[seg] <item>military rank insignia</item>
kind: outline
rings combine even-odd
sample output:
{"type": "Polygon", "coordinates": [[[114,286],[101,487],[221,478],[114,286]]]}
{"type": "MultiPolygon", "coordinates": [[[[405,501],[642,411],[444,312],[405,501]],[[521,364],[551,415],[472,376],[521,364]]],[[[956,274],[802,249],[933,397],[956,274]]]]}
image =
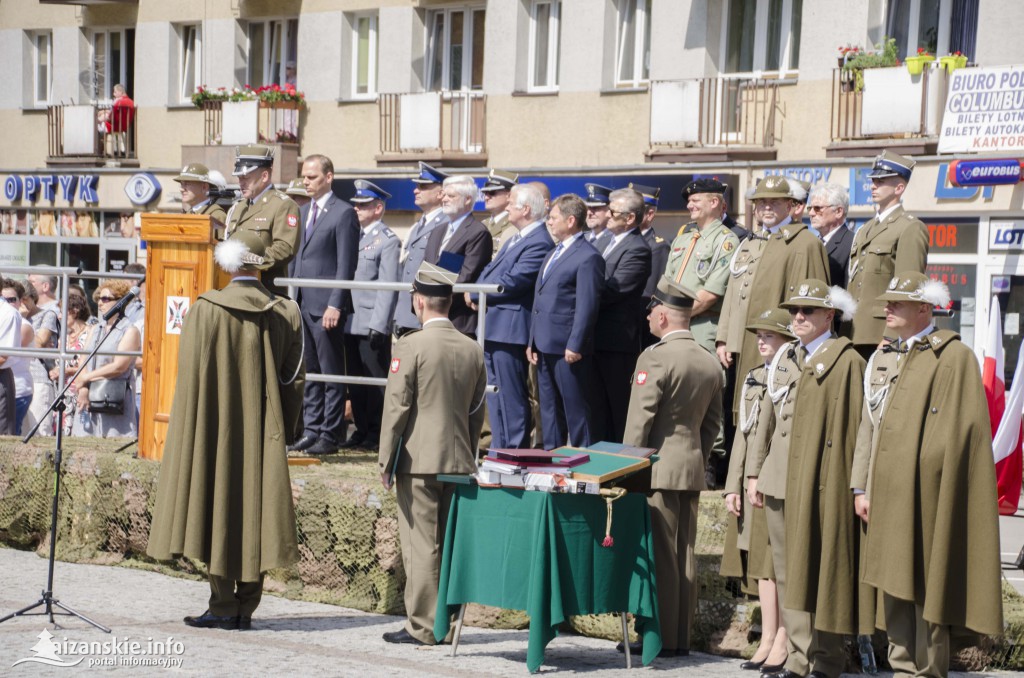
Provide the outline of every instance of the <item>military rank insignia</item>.
{"type": "Polygon", "coordinates": [[[289,227],[294,228],[296,227],[298,222],[298,218],[294,215],[288,215],[287,219],[287,223],[289,227]]]}
{"type": "Polygon", "coordinates": [[[649,374],[645,371],[641,371],[637,373],[635,381],[638,386],[643,386],[646,382],[649,374]]]}
{"type": "Polygon", "coordinates": [[[390,364],[390,373],[398,373],[400,366],[400,358],[394,358],[390,364]]]}

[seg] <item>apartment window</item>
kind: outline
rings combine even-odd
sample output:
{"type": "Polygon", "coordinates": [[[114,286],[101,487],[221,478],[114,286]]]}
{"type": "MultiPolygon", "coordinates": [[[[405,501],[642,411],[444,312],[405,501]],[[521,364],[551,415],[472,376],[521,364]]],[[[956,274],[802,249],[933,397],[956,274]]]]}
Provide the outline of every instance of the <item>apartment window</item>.
{"type": "Polygon", "coordinates": [[[777,72],[783,74],[796,71],[798,67],[802,8],[803,0],[729,0],[727,11],[725,69],[726,73],[777,72]]]}
{"type": "Polygon", "coordinates": [[[201,27],[197,24],[178,26],[180,50],[179,57],[179,78],[180,82],[179,95],[182,102],[189,101],[196,88],[203,84],[201,71],[202,61],[202,50],[201,27]]]}
{"type": "Polygon", "coordinates": [[[298,19],[281,19],[255,22],[250,22],[249,29],[248,83],[254,88],[266,85],[276,84],[283,85],[287,83],[295,84],[295,73],[294,68],[296,64],[298,19]],[[293,72],[288,73],[290,63],[293,72]]]}
{"type": "Polygon", "coordinates": [[[889,0],[886,7],[886,35],[895,38],[900,58],[915,54],[919,48],[934,54],[939,55],[960,51],[971,58],[975,57],[979,0],[889,0]]]}
{"type": "Polygon", "coordinates": [[[529,90],[534,91],[555,91],[558,87],[558,75],[560,44],[560,0],[533,0],[530,12],[530,30],[529,63],[530,81],[529,90]]]}
{"type": "Polygon", "coordinates": [[[484,8],[451,8],[429,11],[427,18],[428,33],[426,82],[428,90],[480,90],[483,86],[484,36],[485,12],[484,8]]]}
{"type": "Polygon", "coordinates": [[[99,100],[111,100],[113,85],[124,84],[130,97],[133,91],[134,59],[134,29],[110,29],[92,31],[92,48],[93,68],[90,97],[99,100]]]}
{"type": "Polygon", "coordinates": [[[33,93],[34,103],[38,105],[46,105],[50,102],[52,81],[52,68],[53,58],[52,33],[48,31],[36,33],[31,35],[33,55],[33,68],[34,76],[33,93]]]}
{"type": "Polygon", "coordinates": [[[378,18],[376,14],[370,15],[357,15],[353,20],[352,73],[352,96],[356,98],[371,98],[376,96],[377,90],[378,28],[378,18]]]}
{"type": "Polygon", "coordinates": [[[650,40],[650,0],[618,0],[618,22],[616,72],[616,82],[617,86],[635,87],[645,83],[649,78],[650,40]]]}

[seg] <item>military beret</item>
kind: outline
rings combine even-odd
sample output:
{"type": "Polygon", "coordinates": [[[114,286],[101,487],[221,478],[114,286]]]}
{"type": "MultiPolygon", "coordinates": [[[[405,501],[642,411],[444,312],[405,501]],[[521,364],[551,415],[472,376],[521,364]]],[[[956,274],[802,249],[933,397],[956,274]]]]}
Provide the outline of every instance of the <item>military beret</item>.
{"type": "Polygon", "coordinates": [[[701,178],[690,182],[684,188],[682,192],[683,197],[687,198],[695,194],[715,194],[724,195],[727,189],[727,186],[715,178],[701,178]]]}

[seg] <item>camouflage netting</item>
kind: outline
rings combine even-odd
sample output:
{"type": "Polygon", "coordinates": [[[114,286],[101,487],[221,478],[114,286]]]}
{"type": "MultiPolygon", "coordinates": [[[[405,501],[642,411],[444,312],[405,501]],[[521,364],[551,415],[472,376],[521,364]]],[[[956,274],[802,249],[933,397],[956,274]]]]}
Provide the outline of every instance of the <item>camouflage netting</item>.
{"type": "MultiPolygon", "coordinates": [[[[291,467],[301,558],[295,567],[268,573],[266,589],[284,597],[334,604],[377,613],[403,614],[402,589],[404,583],[394,496],[380,487],[375,455],[366,453],[327,458],[322,466],[291,467]]],[[[172,564],[156,563],[145,556],[159,464],[133,458],[134,445],[124,452],[115,452],[125,440],[70,439],[66,441],[58,526],[57,556],[60,560],[151,569],[175,576],[202,578],[204,565],[184,558],[172,564]]],[[[719,494],[704,493],[699,510],[697,549],[701,592],[692,647],[718,654],[750,657],[756,648],[760,623],[758,605],[739,596],[737,586],[717,574],[725,539],[725,510],[719,494]]],[[[26,446],[12,438],[0,438],[0,543],[47,556],[53,481],[52,438],[26,446]]],[[[1024,599],[1004,583],[1005,636],[959,652],[952,666],[961,670],[1024,669],[1024,599]]],[[[529,621],[524,613],[473,605],[467,609],[466,624],[493,628],[525,628],[529,621]]],[[[622,629],[616,615],[575,616],[563,629],[588,635],[618,639],[622,629]]],[[[855,647],[850,645],[850,668],[857,666],[855,647]]],[[[883,648],[884,639],[876,637],[876,648],[883,648]]]]}

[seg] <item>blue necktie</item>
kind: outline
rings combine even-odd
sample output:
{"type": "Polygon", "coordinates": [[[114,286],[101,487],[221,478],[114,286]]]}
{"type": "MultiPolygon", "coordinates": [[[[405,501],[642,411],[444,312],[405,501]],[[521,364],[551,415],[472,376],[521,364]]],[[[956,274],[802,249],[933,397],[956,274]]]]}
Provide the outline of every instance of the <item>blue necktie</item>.
{"type": "Polygon", "coordinates": [[[565,243],[560,243],[555,249],[555,251],[544,272],[544,275],[542,279],[546,279],[548,273],[555,262],[559,258],[566,248],[565,243]]]}

